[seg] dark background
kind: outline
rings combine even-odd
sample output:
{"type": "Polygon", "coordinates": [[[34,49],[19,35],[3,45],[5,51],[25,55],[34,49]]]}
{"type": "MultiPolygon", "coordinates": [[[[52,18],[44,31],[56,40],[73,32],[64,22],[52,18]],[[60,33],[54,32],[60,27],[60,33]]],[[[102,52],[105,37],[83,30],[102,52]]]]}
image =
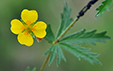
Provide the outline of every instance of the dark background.
{"type": "MultiPolygon", "coordinates": [[[[60,23],[60,14],[63,10],[63,6],[64,2],[67,2],[70,8],[71,6],[72,8],[72,12],[71,17],[74,18],[78,15],[78,12],[91,0],[0,0],[0,71],[25,71],[25,70],[27,66],[30,66],[31,69],[35,67],[37,68],[37,71],[39,71],[40,68],[44,62],[44,61],[46,58],[47,57],[43,55],[46,50],[51,46],[46,40],[44,40],[40,43],[35,42],[31,47],[22,46],[22,45],[18,43],[17,38],[16,40],[17,35],[13,34],[10,30],[10,21],[15,18],[20,19],[20,15],[22,10],[25,9],[34,10],[38,11],[39,16],[39,20],[41,20],[47,23],[47,24],[51,24],[54,34],[56,34],[58,27],[60,23]]],[[[96,46],[90,45],[84,45],[87,47],[93,49],[90,51],[98,53],[101,55],[97,58],[102,62],[102,65],[98,65],[98,64],[91,65],[90,63],[83,59],[80,61],[75,57],[71,54],[64,50],[64,53],[67,60],[67,62],[65,62],[62,60],[60,65],[58,68],[56,65],[56,60],[54,60],[53,64],[50,66],[47,65],[44,70],[45,71],[113,71],[113,38],[112,40],[113,34],[113,9],[112,11],[113,5],[111,5],[110,9],[111,10],[107,12],[107,10],[102,16],[102,17],[95,18],[95,14],[98,12],[95,9],[100,5],[103,0],[99,0],[81,19],[75,24],[67,34],[69,34],[80,30],[85,28],[87,31],[90,30],[97,29],[98,31],[96,32],[107,31],[107,36],[108,34],[111,38],[111,40],[107,40],[107,43],[97,43],[97,45],[96,46]]]]}

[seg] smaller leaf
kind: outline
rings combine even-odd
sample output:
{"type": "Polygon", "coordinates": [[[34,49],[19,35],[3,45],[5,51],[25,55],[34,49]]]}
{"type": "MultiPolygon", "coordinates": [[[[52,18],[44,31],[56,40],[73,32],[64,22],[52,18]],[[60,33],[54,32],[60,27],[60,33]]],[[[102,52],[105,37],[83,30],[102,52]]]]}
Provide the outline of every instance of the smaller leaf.
{"type": "Polygon", "coordinates": [[[98,30],[93,30],[86,32],[85,33],[85,29],[84,29],[80,31],[70,35],[61,39],[60,42],[66,42],[71,43],[75,43],[79,45],[82,44],[91,44],[96,45],[95,41],[96,42],[101,42],[105,43],[107,41],[104,41],[111,38],[108,36],[106,36],[106,31],[98,33],[94,33],[98,30]]]}
{"type": "Polygon", "coordinates": [[[103,1],[101,5],[97,8],[95,9],[98,11],[96,15],[95,16],[95,17],[102,16],[102,14],[103,14],[105,10],[109,10],[109,8],[112,2],[112,0],[106,0],[104,1],[103,1]]]}
{"type": "Polygon", "coordinates": [[[74,49],[76,48],[70,47],[71,46],[65,43],[60,43],[61,46],[68,51],[74,55],[80,60],[81,60],[80,55],[79,57],[79,52],[76,51],[78,50],[74,49]]]}
{"type": "Polygon", "coordinates": [[[30,71],[30,67],[27,67],[26,71],[30,71]]]}
{"type": "Polygon", "coordinates": [[[87,53],[83,56],[81,57],[83,58],[92,64],[95,62],[96,63],[101,65],[101,62],[97,59],[95,58],[99,56],[99,54],[90,52],[87,53]]]}
{"type": "Polygon", "coordinates": [[[68,51],[74,55],[80,60],[82,56],[82,58],[83,58],[92,64],[95,62],[95,63],[100,64],[102,63],[97,59],[95,58],[99,56],[99,54],[91,52],[88,52],[91,50],[89,48],[85,48],[77,45],[66,43],[59,43],[60,45],[61,46],[68,51]]]}
{"type": "Polygon", "coordinates": [[[46,39],[51,43],[55,40],[55,37],[51,29],[50,23],[47,28],[47,34],[45,38],[46,39]]]}
{"type": "Polygon", "coordinates": [[[70,18],[71,10],[71,8],[68,8],[68,6],[66,2],[64,5],[63,13],[61,13],[61,23],[58,30],[56,37],[56,39],[62,34],[71,23],[73,20],[74,19],[70,18]]]}
{"type": "Polygon", "coordinates": [[[53,45],[53,51],[51,53],[49,60],[49,64],[50,66],[55,58],[57,45],[53,45]]]}
{"type": "Polygon", "coordinates": [[[59,66],[62,58],[65,62],[66,61],[65,57],[61,48],[58,44],[54,44],[56,45],[53,45],[46,51],[44,55],[46,55],[50,53],[51,51],[51,54],[49,60],[49,65],[51,65],[53,61],[54,60],[56,55],[57,55],[57,66],[59,66]]]}
{"type": "Polygon", "coordinates": [[[57,66],[59,66],[61,61],[61,57],[62,58],[60,54],[59,47],[57,47],[57,66]]]}
{"type": "Polygon", "coordinates": [[[66,59],[63,53],[63,51],[61,47],[59,45],[59,47],[60,54],[62,58],[66,63],[66,59]]]}
{"type": "Polygon", "coordinates": [[[57,51],[57,66],[59,66],[61,61],[62,58],[66,63],[66,59],[63,53],[62,49],[58,44],[57,51]]]}
{"type": "Polygon", "coordinates": [[[33,68],[32,71],[36,71],[36,68],[33,68]]]}

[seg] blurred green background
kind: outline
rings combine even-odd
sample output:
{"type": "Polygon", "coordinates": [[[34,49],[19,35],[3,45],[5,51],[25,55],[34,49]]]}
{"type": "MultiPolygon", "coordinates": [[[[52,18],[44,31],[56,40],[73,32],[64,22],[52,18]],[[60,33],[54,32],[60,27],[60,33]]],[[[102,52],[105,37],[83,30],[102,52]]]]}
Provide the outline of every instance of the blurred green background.
{"type": "MultiPolygon", "coordinates": [[[[10,21],[15,18],[20,19],[20,15],[22,10],[25,9],[30,9],[37,10],[39,15],[39,20],[45,21],[47,24],[51,24],[54,35],[57,32],[60,21],[60,14],[63,10],[63,6],[64,2],[67,2],[69,7],[72,7],[72,12],[71,17],[75,18],[78,14],[78,12],[91,0],[0,0],[0,71],[25,71],[28,65],[31,69],[35,67],[37,68],[37,71],[39,71],[40,68],[44,62],[44,61],[46,58],[47,57],[43,55],[46,50],[51,46],[46,40],[44,40],[40,43],[37,43],[35,39],[35,43],[30,47],[23,46],[18,43],[17,38],[16,40],[17,35],[13,34],[10,30],[10,21]]],[[[84,45],[87,47],[93,49],[90,51],[98,53],[101,55],[97,58],[102,62],[102,65],[98,65],[98,64],[91,65],[90,63],[83,59],[80,61],[75,57],[71,54],[64,50],[64,53],[67,60],[67,62],[62,61],[59,67],[56,66],[56,60],[54,60],[53,64],[50,66],[47,65],[44,70],[45,71],[113,71],[113,38],[112,40],[113,34],[113,10],[106,12],[102,15],[102,17],[95,18],[95,14],[98,12],[94,10],[101,4],[101,2],[104,0],[100,0],[84,15],[86,16],[81,17],[79,21],[73,26],[67,34],[69,34],[80,30],[84,28],[88,31],[89,30],[97,29],[99,33],[100,32],[103,31],[107,31],[107,36],[108,34],[111,38],[111,40],[107,40],[107,43],[97,43],[97,46],[89,45],[84,45]]],[[[110,9],[113,8],[113,6],[112,4],[110,9]]]]}

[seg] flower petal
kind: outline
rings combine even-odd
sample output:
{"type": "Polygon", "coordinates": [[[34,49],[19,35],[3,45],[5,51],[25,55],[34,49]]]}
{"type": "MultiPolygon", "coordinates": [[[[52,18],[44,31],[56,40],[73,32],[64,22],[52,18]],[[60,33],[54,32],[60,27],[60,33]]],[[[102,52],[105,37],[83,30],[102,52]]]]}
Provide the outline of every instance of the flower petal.
{"type": "Polygon", "coordinates": [[[11,29],[10,27],[11,31],[15,34],[18,34],[22,32],[25,28],[23,24],[21,23],[22,22],[17,19],[13,19],[11,22],[11,29]]]}
{"type": "Polygon", "coordinates": [[[38,30],[45,30],[47,28],[47,24],[45,22],[41,21],[37,22],[32,28],[38,30]]]}
{"type": "Polygon", "coordinates": [[[26,45],[27,46],[31,46],[33,43],[34,42],[32,36],[30,34],[26,34],[26,32],[22,33],[20,33],[17,38],[18,38],[19,43],[22,44],[26,45]]]}
{"type": "Polygon", "coordinates": [[[36,23],[31,29],[35,35],[36,37],[40,38],[44,38],[46,35],[46,31],[45,31],[47,27],[46,23],[42,21],[40,21],[36,23]]]}
{"type": "Polygon", "coordinates": [[[34,35],[39,38],[44,38],[46,35],[46,31],[44,30],[35,30],[37,31],[33,31],[34,35]]]}
{"type": "Polygon", "coordinates": [[[27,22],[31,24],[31,23],[36,22],[37,18],[38,20],[38,15],[37,11],[33,10],[29,10],[25,9],[21,12],[21,18],[26,24],[27,22]]]}

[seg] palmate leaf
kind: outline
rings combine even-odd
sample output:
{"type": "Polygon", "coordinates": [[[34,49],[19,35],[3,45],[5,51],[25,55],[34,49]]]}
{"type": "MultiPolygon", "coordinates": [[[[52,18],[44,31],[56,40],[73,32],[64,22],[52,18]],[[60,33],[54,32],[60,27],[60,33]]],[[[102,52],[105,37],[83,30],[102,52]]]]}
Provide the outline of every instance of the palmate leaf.
{"type": "Polygon", "coordinates": [[[91,52],[89,52],[90,50],[89,48],[81,47],[80,44],[91,44],[96,45],[95,41],[96,42],[105,42],[106,39],[110,39],[111,38],[105,35],[106,33],[106,31],[98,33],[94,33],[98,30],[94,30],[86,32],[85,33],[85,29],[84,29],[80,31],[65,37],[62,37],[59,41],[59,36],[62,36],[62,33],[64,33],[68,26],[69,26],[73,19],[72,18],[68,18],[70,17],[71,9],[72,8],[68,8],[66,2],[64,6],[64,11],[61,15],[61,23],[55,39],[52,31],[50,25],[48,25],[47,32],[47,36],[45,38],[51,43],[53,43],[53,44],[45,53],[44,55],[50,54],[49,61],[49,65],[51,65],[55,58],[56,56],[57,58],[57,65],[58,67],[61,61],[62,58],[65,62],[66,60],[66,59],[63,53],[62,48],[62,47],[71,53],[75,56],[76,56],[80,61],[82,57],[83,58],[92,64],[95,62],[95,63],[100,64],[101,64],[99,60],[97,59],[96,59],[99,55],[99,54],[91,52]],[[54,40],[58,39],[58,42],[54,40]],[[76,43],[76,45],[72,44],[75,43],[76,43]],[[54,43],[52,42],[56,42],[54,43]]]}
{"type": "Polygon", "coordinates": [[[95,41],[96,42],[103,42],[104,43],[106,39],[110,39],[111,38],[105,35],[106,33],[106,31],[98,33],[94,33],[98,30],[94,30],[86,32],[85,33],[85,29],[84,29],[80,31],[70,35],[61,39],[60,42],[66,42],[80,44],[91,44],[96,45],[95,41]]]}
{"type": "Polygon", "coordinates": [[[48,42],[52,43],[55,39],[55,37],[51,29],[50,23],[47,27],[47,34],[45,38],[46,40],[47,38],[48,42]]]}
{"type": "Polygon", "coordinates": [[[68,8],[67,3],[64,4],[64,10],[62,14],[61,12],[61,23],[57,33],[56,39],[57,38],[65,31],[63,30],[67,30],[66,29],[70,24],[73,20],[74,19],[70,18],[71,10],[71,8],[68,8]]]}
{"type": "Polygon", "coordinates": [[[51,65],[53,61],[54,60],[56,55],[57,55],[57,66],[59,66],[62,58],[65,62],[66,60],[61,47],[60,46],[56,44],[57,45],[53,45],[46,51],[44,55],[46,55],[50,53],[51,51],[51,54],[49,60],[49,65],[51,65]]]}
{"type": "Polygon", "coordinates": [[[95,63],[100,64],[102,63],[97,59],[95,58],[99,56],[99,54],[91,52],[88,52],[91,50],[88,48],[82,47],[80,46],[67,43],[59,43],[61,47],[62,47],[74,55],[80,60],[82,56],[82,58],[83,58],[92,64],[95,62],[95,63]]]}
{"type": "Polygon", "coordinates": [[[112,2],[112,0],[106,0],[104,1],[103,1],[101,5],[97,8],[95,9],[98,11],[96,15],[95,16],[95,17],[102,16],[102,14],[103,14],[105,10],[109,10],[109,8],[112,2]]]}

